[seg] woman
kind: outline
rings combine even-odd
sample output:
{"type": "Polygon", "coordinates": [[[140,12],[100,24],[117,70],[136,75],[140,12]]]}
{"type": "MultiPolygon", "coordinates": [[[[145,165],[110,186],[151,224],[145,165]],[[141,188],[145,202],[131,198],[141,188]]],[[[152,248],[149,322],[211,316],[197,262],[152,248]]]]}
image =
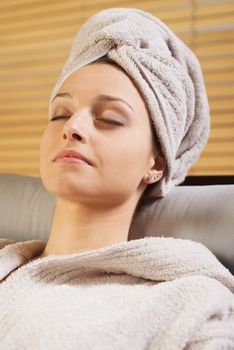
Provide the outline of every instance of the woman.
{"type": "Polygon", "coordinates": [[[42,256],[54,254],[66,254],[98,248],[122,241],[127,241],[129,229],[134,210],[142,194],[150,180],[149,176],[154,176],[155,183],[162,177],[164,169],[164,163],[159,151],[154,145],[150,123],[144,103],[139,93],[129,77],[119,69],[110,64],[95,64],[88,65],[77,70],[65,81],[51,104],[50,115],[50,120],[43,136],[41,144],[41,177],[47,189],[58,197],[56,209],[50,237],[42,256]],[[67,158],[54,160],[59,152],[64,150],[68,152],[74,150],[80,153],[89,160],[89,164],[71,158],[72,154],[67,158]],[[120,100],[111,100],[110,91],[112,96],[120,100]]]}
{"type": "Polygon", "coordinates": [[[58,198],[48,242],[34,241],[18,243],[1,239],[0,290],[0,348],[7,349],[196,349],[234,349],[234,277],[204,245],[188,240],[159,237],[149,237],[128,242],[128,233],[131,221],[142,199],[148,196],[161,197],[166,195],[172,187],[182,181],[206,144],[209,132],[209,109],[200,67],[194,55],[162,22],[148,13],[135,9],[116,8],[102,11],[92,17],[82,26],[73,43],[71,53],[51,94],[49,109],[49,121],[42,138],[40,152],[40,165],[41,177],[45,187],[58,198]]]}

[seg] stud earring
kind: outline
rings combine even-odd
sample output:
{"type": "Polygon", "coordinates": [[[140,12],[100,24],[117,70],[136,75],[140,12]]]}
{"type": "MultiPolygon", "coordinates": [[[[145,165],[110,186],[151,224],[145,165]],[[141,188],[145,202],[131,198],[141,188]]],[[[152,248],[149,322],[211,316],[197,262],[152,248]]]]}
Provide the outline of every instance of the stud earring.
{"type": "Polygon", "coordinates": [[[149,173],[146,177],[146,180],[150,183],[152,183],[159,179],[160,175],[149,175],[149,173]]]}

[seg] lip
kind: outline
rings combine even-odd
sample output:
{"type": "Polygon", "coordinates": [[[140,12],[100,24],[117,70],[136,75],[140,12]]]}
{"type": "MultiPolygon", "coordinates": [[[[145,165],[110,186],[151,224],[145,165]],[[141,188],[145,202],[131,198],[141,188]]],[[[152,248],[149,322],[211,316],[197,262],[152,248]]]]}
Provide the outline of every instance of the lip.
{"type": "Polygon", "coordinates": [[[92,165],[92,162],[82,154],[79,152],[73,149],[64,149],[57,154],[53,160],[54,161],[69,163],[85,163],[89,165],[92,165]]]}

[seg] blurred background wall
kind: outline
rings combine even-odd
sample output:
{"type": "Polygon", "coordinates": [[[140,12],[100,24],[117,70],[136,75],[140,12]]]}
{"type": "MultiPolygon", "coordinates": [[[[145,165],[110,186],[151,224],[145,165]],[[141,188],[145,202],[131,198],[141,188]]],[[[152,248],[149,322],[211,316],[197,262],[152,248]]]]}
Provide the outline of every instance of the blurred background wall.
{"type": "Polygon", "coordinates": [[[72,41],[81,24],[92,15],[103,9],[113,7],[134,7],[148,11],[163,20],[196,54],[200,60],[206,84],[211,111],[212,129],[208,143],[200,158],[190,171],[188,175],[234,175],[234,1],[184,0],[123,1],[101,0],[1,0],[0,5],[0,157],[0,172],[40,176],[39,169],[39,154],[40,140],[47,121],[49,96],[69,53],[72,41]]]}

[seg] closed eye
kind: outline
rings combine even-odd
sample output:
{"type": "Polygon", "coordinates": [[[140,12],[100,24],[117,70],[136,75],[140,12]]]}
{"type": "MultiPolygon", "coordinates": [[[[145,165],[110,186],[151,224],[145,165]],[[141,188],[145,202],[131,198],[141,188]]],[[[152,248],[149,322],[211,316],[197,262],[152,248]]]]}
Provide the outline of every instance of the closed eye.
{"type": "Polygon", "coordinates": [[[109,124],[113,124],[117,126],[125,126],[123,124],[117,121],[109,119],[102,119],[100,118],[95,120],[99,121],[109,124]]]}
{"type": "Polygon", "coordinates": [[[52,117],[51,121],[57,120],[65,118],[69,118],[69,116],[57,116],[53,118],[52,117]]]}

